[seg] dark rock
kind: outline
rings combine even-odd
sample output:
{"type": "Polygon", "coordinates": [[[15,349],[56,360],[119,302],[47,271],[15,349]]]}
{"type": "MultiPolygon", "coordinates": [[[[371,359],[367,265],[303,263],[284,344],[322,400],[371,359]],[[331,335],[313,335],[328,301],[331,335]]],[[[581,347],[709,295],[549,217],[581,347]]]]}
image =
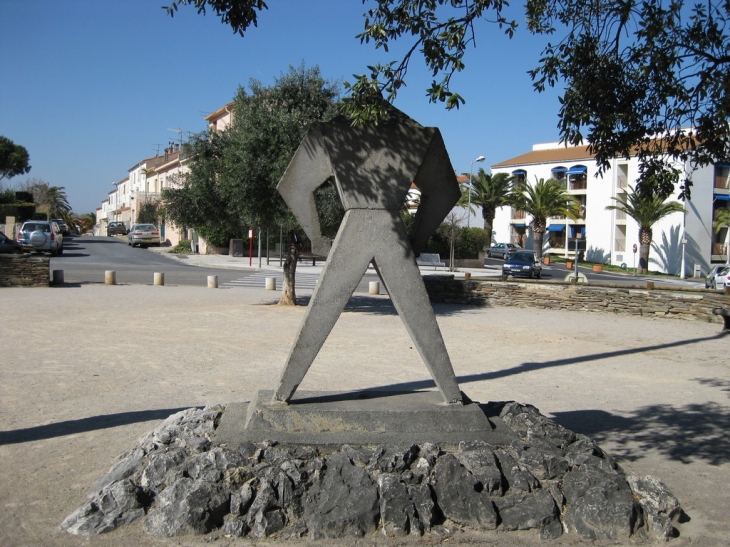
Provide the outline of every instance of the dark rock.
{"type": "Polygon", "coordinates": [[[203,534],[223,524],[223,516],[229,512],[229,497],[222,489],[203,481],[195,481],[189,478],[182,478],[165,489],[158,497],[155,504],[145,518],[145,530],[152,534],[162,536],[172,536],[188,533],[203,534]]]}
{"type": "Polygon", "coordinates": [[[359,537],[375,532],[378,515],[378,498],[377,489],[365,469],[354,466],[345,454],[335,453],[328,460],[324,476],[318,488],[316,504],[312,507],[306,517],[310,539],[346,537],[350,536],[359,537]]]}
{"type": "Polygon", "coordinates": [[[401,472],[406,469],[418,458],[420,449],[417,444],[407,446],[389,446],[384,448],[384,450],[377,450],[368,465],[369,468],[374,468],[386,473],[401,472]]]}
{"type": "Polygon", "coordinates": [[[358,446],[342,445],[341,452],[347,455],[354,464],[361,467],[365,467],[369,464],[373,457],[374,453],[372,449],[365,447],[358,446]]]}
{"type": "Polygon", "coordinates": [[[258,449],[253,443],[249,441],[245,441],[238,445],[237,450],[249,463],[251,459],[254,455],[258,449]]]}
{"type": "Polygon", "coordinates": [[[431,488],[428,484],[420,484],[422,485],[409,486],[408,489],[409,496],[413,502],[421,527],[426,531],[430,531],[433,522],[435,505],[431,488]]]}
{"type": "Polygon", "coordinates": [[[563,476],[568,470],[569,466],[562,451],[557,449],[538,449],[530,445],[518,451],[518,463],[522,465],[535,476],[538,480],[548,480],[563,476]]]}
{"type": "Polygon", "coordinates": [[[169,471],[176,468],[181,465],[189,454],[185,449],[180,448],[176,448],[163,453],[157,454],[149,459],[149,463],[142,473],[140,481],[141,486],[155,490],[164,488],[165,484],[165,479],[169,471]]]}
{"type": "Polygon", "coordinates": [[[210,440],[204,437],[191,437],[186,443],[191,450],[196,453],[201,453],[206,451],[210,449],[211,445],[210,440]]]}
{"type": "Polygon", "coordinates": [[[255,496],[255,492],[250,483],[243,485],[240,490],[231,494],[230,503],[230,513],[236,516],[245,515],[248,511],[252,503],[255,496]]]}
{"type": "Polygon", "coordinates": [[[388,474],[382,474],[377,479],[378,488],[381,530],[385,536],[403,537],[410,532],[420,533],[422,529],[418,520],[413,502],[409,496],[407,487],[399,479],[398,475],[388,474]]]}
{"type": "Polygon", "coordinates": [[[481,442],[477,443],[460,443],[460,452],[454,454],[460,463],[476,477],[482,485],[484,491],[491,495],[502,495],[502,474],[492,451],[492,447],[486,443],[481,442]]]}
{"type": "Polygon", "coordinates": [[[144,516],[144,508],[141,502],[142,494],[141,490],[128,479],[124,479],[106,486],[89,502],[67,517],[60,526],[61,530],[76,535],[88,535],[105,533],[114,530],[118,526],[132,522],[144,516]]]}
{"type": "Polygon", "coordinates": [[[141,471],[143,467],[147,462],[144,450],[137,448],[125,454],[119,460],[110,470],[106,475],[97,482],[97,488],[100,489],[115,482],[131,477],[141,471]]]}
{"type": "Polygon", "coordinates": [[[244,518],[230,514],[225,516],[223,525],[220,532],[225,536],[228,536],[236,538],[244,537],[248,531],[249,528],[244,518]]]}
{"type": "Polygon", "coordinates": [[[286,524],[286,518],[283,512],[279,509],[275,509],[270,511],[261,511],[257,513],[251,526],[251,535],[258,539],[263,539],[283,529],[286,524]]]}
{"type": "Polygon", "coordinates": [[[513,402],[505,403],[499,417],[526,442],[530,444],[534,438],[544,440],[556,447],[564,448],[576,440],[576,434],[543,416],[536,407],[513,402]]]}
{"type": "Polygon", "coordinates": [[[577,533],[586,539],[605,539],[627,541],[633,532],[642,525],[640,513],[626,479],[619,475],[607,473],[585,466],[578,469],[569,471],[564,477],[562,491],[567,503],[563,520],[569,531],[577,533]]]}
{"type": "Polygon", "coordinates": [[[464,467],[460,464],[456,457],[447,453],[438,459],[432,473],[433,488],[435,493],[437,505],[448,519],[465,526],[469,526],[479,529],[496,529],[497,515],[493,506],[486,494],[482,494],[475,489],[480,482],[464,467]]]}
{"type": "Polygon", "coordinates": [[[674,533],[673,522],[677,521],[681,514],[681,507],[678,500],[660,479],[650,476],[639,476],[632,473],[627,476],[627,481],[634,495],[638,499],[647,522],[648,531],[653,538],[664,541],[670,539],[674,533]]]}
{"type": "Polygon", "coordinates": [[[514,493],[515,491],[530,492],[536,490],[539,486],[539,482],[535,476],[522,466],[503,449],[498,449],[494,451],[497,458],[503,475],[507,483],[509,493],[514,493]]]}
{"type": "Polygon", "coordinates": [[[559,516],[553,497],[547,490],[540,489],[531,494],[519,494],[515,496],[509,496],[494,500],[495,505],[497,506],[500,519],[499,529],[508,531],[517,530],[524,530],[544,527],[556,520],[559,516]]]}

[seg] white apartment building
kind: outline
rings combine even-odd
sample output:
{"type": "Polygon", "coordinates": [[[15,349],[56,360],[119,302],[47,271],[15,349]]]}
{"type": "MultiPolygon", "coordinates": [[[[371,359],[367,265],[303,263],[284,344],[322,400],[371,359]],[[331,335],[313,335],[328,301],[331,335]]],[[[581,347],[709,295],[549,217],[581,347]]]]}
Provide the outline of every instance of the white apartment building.
{"type": "MultiPolygon", "coordinates": [[[[585,146],[567,147],[558,143],[534,144],[532,151],[490,166],[492,174],[507,173],[534,185],[536,180],[554,178],[563,182],[568,192],[578,198],[583,206],[584,218],[576,221],[566,218],[549,218],[544,252],[567,257],[583,251],[587,261],[632,267],[639,256],[633,252],[634,245],[639,246],[638,226],[634,220],[619,211],[607,210],[607,206],[617,204],[612,198],[625,196],[636,183],[638,175],[638,159],[615,159],[609,169],[600,176],[594,158],[585,146]]],[[[685,214],[674,213],[654,225],[649,264],[650,270],[679,275],[684,261],[685,276],[706,274],[712,264],[727,261],[726,229],[716,234],[713,225],[716,210],[730,206],[730,165],[716,164],[690,172],[693,183],[691,192],[692,198],[685,203],[685,214]]],[[[498,242],[511,242],[529,248],[533,245],[529,214],[503,206],[495,215],[493,239],[498,242]]],[[[676,190],[670,200],[678,199],[676,190]]]]}

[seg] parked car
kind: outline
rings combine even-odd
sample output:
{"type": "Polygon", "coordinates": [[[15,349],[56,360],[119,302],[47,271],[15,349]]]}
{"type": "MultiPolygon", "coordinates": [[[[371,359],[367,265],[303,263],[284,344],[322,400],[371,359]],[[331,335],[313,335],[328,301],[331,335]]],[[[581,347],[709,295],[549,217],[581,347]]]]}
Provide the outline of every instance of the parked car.
{"type": "Polygon", "coordinates": [[[128,245],[134,246],[137,245],[144,247],[151,245],[160,246],[160,233],[154,225],[150,224],[134,224],[128,234],[128,245]]]}
{"type": "Polygon", "coordinates": [[[40,252],[49,252],[53,257],[63,253],[63,236],[60,228],[55,222],[47,221],[26,221],[21,227],[17,236],[17,240],[24,250],[40,252]]]}
{"type": "Polygon", "coordinates": [[[713,266],[710,270],[708,274],[705,279],[705,288],[709,288],[714,289],[715,287],[715,278],[718,273],[728,266],[726,263],[721,265],[713,266]]]}
{"type": "Polygon", "coordinates": [[[505,259],[512,254],[522,248],[512,243],[499,243],[487,249],[487,257],[491,258],[494,256],[498,256],[505,259]]]}
{"type": "Polygon", "coordinates": [[[526,276],[530,278],[541,278],[541,274],[542,266],[534,251],[518,250],[511,255],[506,259],[502,269],[503,275],[522,276],[526,276]]]}
{"type": "Polygon", "coordinates": [[[713,284],[712,288],[719,290],[724,291],[725,287],[730,286],[730,267],[726,265],[718,270],[714,277],[713,284]]]}
{"type": "Polygon", "coordinates": [[[11,254],[19,254],[23,252],[23,249],[19,242],[7,237],[4,233],[0,232],[0,253],[11,254]]]}
{"type": "Polygon", "coordinates": [[[70,234],[68,226],[64,220],[62,219],[51,219],[51,222],[55,222],[59,227],[64,237],[69,236],[70,234]]]}
{"type": "Polygon", "coordinates": [[[118,222],[110,222],[107,227],[107,236],[122,235],[127,235],[128,231],[125,224],[122,222],[118,222]]]}

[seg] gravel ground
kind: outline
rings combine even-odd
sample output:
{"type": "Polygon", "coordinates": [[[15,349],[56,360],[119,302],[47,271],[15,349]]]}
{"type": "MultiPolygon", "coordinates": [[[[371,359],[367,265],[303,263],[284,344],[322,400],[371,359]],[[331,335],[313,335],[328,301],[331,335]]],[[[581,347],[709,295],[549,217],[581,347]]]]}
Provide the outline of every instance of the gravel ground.
{"type": "MultiPolygon", "coordinates": [[[[276,307],[276,294],[266,290],[136,286],[72,285],[56,288],[0,289],[0,462],[0,546],[188,546],[208,544],[210,537],[158,538],[145,535],[139,523],[92,539],[70,536],[58,531],[60,521],[82,504],[118,456],[170,414],[192,406],[248,400],[257,389],[273,388],[305,309],[276,307]]],[[[730,541],[730,364],[727,356],[730,337],[720,335],[720,323],[506,308],[477,309],[458,306],[436,306],[438,320],[463,390],[475,401],[515,400],[536,405],[543,414],[574,430],[592,436],[629,471],[661,477],[679,499],[689,518],[670,545],[726,546],[730,541]]],[[[300,389],[346,390],[378,387],[425,388],[433,384],[387,297],[354,297],[303,382],[300,389]]],[[[542,545],[532,532],[394,540],[378,537],[322,544],[355,545],[542,545]]],[[[276,544],[219,538],[215,545],[276,544]]],[[[549,545],[578,545],[578,540],[562,538],[549,545]]]]}

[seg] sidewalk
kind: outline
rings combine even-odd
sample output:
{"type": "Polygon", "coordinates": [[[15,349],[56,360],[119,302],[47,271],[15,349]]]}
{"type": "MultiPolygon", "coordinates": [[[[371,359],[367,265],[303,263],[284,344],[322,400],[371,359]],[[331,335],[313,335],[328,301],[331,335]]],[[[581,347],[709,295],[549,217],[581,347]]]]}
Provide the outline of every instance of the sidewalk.
{"type": "MultiPolygon", "coordinates": [[[[262,257],[259,264],[259,258],[255,256],[251,258],[247,257],[233,257],[228,255],[174,254],[169,252],[170,247],[149,247],[148,250],[155,252],[172,260],[184,261],[191,265],[226,269],[257,270],[269,270],[280,271],[284,270],[279,265],[279,256],[269,258],[268,263],[266,257],[262,257]]],[[[469,272],[474,277],[501,277],[501,270],[489,268],[459,268],[459,271],[451,272],[446,268],[421,267],[420,272],[425,275],[453,275],[457,279],[465,277],[465,273],[469,272]]],[[[297,265],[297,273],[320,274],[324,265],[324,261],[317,261],[316,265],[312,266],[311,260],[301,260],[297,265]]],[[[370,266],[366,273],[376,275],[375,270],[370,266]]]]}

